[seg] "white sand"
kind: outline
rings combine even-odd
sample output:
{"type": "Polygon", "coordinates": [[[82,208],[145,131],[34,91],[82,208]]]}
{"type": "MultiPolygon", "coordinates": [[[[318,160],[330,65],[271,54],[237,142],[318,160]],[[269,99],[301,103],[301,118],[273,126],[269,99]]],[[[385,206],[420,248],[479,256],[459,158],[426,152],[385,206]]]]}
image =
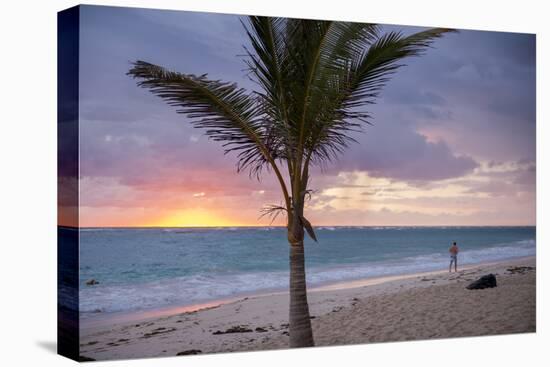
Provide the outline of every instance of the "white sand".
{"type": "MultiPolygon", "coordinates": [[[[310,290],[309,299],[315,342],[319,346],[378,342],[534,332],[536,327],[535,269],[512,273],[506,270],[513,266],[535,266],[535,257],[494,264],[487,264],[467,268],[457,273],[437,272],[346,283],[310,290]],[[497,274],[497,288],[479,290],[466,290],[465,286],[480,276],[489,273],[497,274]]],[[[185,351],[196,350],[205,353],[286,348],[288,344],[287,326],[288,314],[288,294],[281,293],[251,297],[203,310],[150,318],[146,321],[121,323],[116,325],[81,329],[81,355],[98,360],[172,356],[185,351]],[[224,331],[235,326],[241,326],[254,331],[214,335],[215,331],[224,331]]]]}

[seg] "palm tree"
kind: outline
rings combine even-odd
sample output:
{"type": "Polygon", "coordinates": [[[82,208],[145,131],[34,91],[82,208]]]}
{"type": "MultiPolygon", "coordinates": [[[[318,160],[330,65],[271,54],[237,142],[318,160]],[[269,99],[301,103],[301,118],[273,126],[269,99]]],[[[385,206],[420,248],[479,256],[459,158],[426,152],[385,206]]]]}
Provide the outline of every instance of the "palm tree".
{"type": "Polygon", "coordinates": [[[136,61],[128,74],[137,79],[139,86],[148,89],[171,105],[178,107],[177,112],[186,115],[194,126],[206,130],[205,134],[215,141],[223,142],[226,153],[235,152],[238,158],[237,172],[245,170],[259,179],[264,169],[273,172],[280,186],[284,204],[269,206],[263,209],[264,214],[274,216],[285,213],[290,256],[290,278],[289,347],[305,347],[314,345],[306,289],[304,246],[304,232],[317,242],[313,227],[304,215],[305,201],[312,194],[308,186],[310,179],[310,167],[324,165],[334,160],[354,139],[349,135],[372,120],[366,107],[375,102],[376,97],[391,75],[402,65],[398,62],[405,57],[420,55],[435,39],[452,30],[437,28],[406,36],[399,32],[382,33],[378,25],[372,24],[262,17],[249,17],[247,25],[243,22],[251,47],[245,49],[249,76],[257,83],[259,90],[248,92],[234,83],[208,79],[206,74],[200,76],[176,72],[142,61],[136,61]]]}

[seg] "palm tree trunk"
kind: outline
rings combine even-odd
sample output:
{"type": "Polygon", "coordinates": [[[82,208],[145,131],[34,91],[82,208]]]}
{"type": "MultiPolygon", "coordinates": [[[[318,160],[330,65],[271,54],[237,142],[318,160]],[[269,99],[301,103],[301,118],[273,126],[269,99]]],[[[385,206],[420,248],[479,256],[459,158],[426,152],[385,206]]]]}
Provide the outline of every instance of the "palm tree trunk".
{"type": "Polygon", "coordinates": [[[290,300],[289,323],[289,346],[292,348],[314,346],[314,343],[307,298],[307,293],[305,273],[305,263],[303,239],[303,229],[301,239],[302,240],[290,242],[290,300]]]}

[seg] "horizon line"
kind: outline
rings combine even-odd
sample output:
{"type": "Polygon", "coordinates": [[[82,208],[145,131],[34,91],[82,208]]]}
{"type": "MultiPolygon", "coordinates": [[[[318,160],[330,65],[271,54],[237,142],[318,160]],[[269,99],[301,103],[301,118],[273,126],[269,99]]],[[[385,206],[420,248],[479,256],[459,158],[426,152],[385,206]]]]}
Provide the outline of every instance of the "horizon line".
{"type": "MultiPolygon", "coordinates": [[[[162,228],[185,229],[205,229],[228,228],[287,228],[283,225],[235,225],[231,226],[227,225],[215,226],[71,226],[58,224],[58,227],[62,227],[84,229],[99,229],[103,228],[116,229],[149,229],[162,228]]],[[[355,227],[359,228],[388,227],[465,227],[536,227],[536,224],[508,224],[498,225],[500,224],[492,225],[466,225],[444,224],[439,225],[324,225],[312,226],[315,228],[331,227],[338,228],[345,228],[343,227],[351,228],[355,227]]]]}

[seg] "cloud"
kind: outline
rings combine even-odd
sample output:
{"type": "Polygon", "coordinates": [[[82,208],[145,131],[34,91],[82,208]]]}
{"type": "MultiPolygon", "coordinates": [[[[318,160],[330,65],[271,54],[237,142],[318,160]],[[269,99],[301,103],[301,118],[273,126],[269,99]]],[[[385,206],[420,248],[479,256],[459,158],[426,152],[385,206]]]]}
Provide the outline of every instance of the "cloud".
{"type": "Polygon", "coordinates": [[[378,210],[336,210],[328,206],[323,209],[324,215],[320,212],[310,212],[306,213],[314,226],[355,225],[383,226],[387,225],[398,226],[412,226],[425,225],[429,226],[438,225],[444,226],[449,225],[457,226],[455,225],[475,226],[481,223],[485,225],[532,225],[534,222],[534,212],[523,216],[518,219],[516,214],[512,212],[489,208],[469,214],[458,214],[450,211],[442,213],[432,214],[420,212],[412,210],[406,211],[396,211],[385,208],[378,210]]]}
{"type": "Polygon", "coordinates": [[[432,91],[426,90],[416,89],[410,90],[412,89],[391,88],[389,92],[384,93],[384,101],[388,103],[402,104],[415,105],[427,105],[444,106],[447,104],[447,100],[439,94],[432,91]]]}
{"type": "Polygon", "coordinates": [[[351,147],[334,165],[329,168],[329,172],[334,172],[350,170],[364,170],[376,177],[385,177],[403,180],[420,181],[441,180],[464,175],[476,168],[478,165],[474,159],[468,156],[454,154],[444,141],[430,141],[424,136],[409,129],[405,126],[377,126],[369,128],[359,142],[351,147]]]}
{"type": "Polygon", "coordinates": [[[514,179],[517,175],[530,170],[510,170],[516,166],[516,162],[505,162],[495,167],[490,168],[486,161],[473,172],[467,176],[441,181],[432,181],[419,186],[400,180],[373,177],[363,171],[341,172],[335,179],[332,175],[323,182],[324,189],[317,191],[306,208],[307,216],[317,225],[355,225],[402,225],[437,224],[444,225],[453,224],[458,225],[501,224],[533,224],[535,216],[535,196],[534,185],[518,186],[514,179]],[[492,176],[498,172],[498,176],[492,176]]]}

